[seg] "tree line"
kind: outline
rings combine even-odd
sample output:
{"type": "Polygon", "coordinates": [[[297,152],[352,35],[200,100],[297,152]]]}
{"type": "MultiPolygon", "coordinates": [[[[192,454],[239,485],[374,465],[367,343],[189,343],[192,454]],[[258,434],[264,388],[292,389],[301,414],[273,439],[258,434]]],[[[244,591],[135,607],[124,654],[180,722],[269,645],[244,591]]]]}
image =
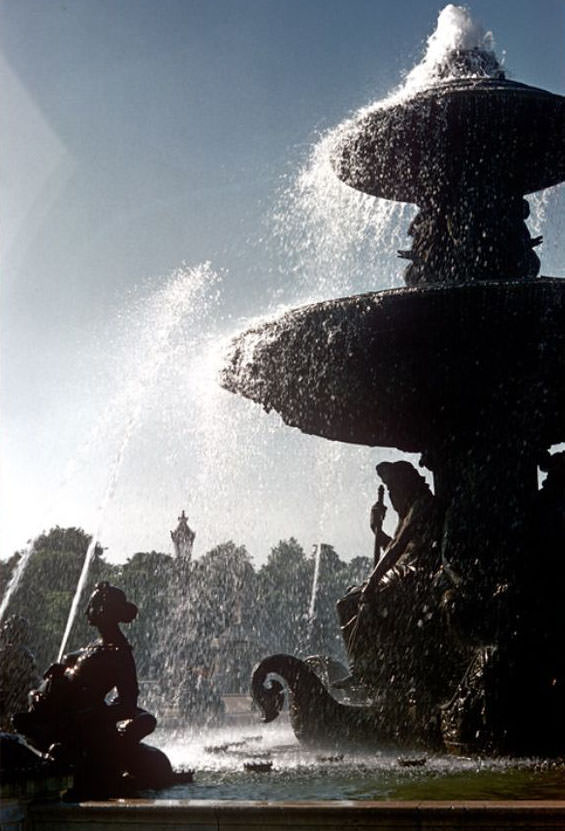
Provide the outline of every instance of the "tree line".
{"type": "MultiPolygon", "coordinates": [[[[97,635],[88,627],[84,614],[88,596],[97,582],[104,579],[120,587],[139,608],[138,618],[126,628],[128,639],[133,645],[140,680],[153,683],[154,697],[172,700],[187,674],[198,670],[213,678],[237,651],[245,655],[248,667],[265,655],[280,651],[302,656],[322,653],[343,661],[344,652],[334,604],[349,586],[363,581],[370,572],[371,561],[363,555],[345,563],[331,545],[321,545],[318,589],[313,616],[309,615],[315,566],[315,554],[306,552],[293,536],[274,545],[265,563],[256,569],[246,548],[229,540],[216,546],[199,558],[188,562],[159,551],[137,552],[122,564],[108,563],[100,546],[96,547],[84,595],[67,647],[69,651],[84,645],[97,635]]],[[[29,622],[28,646],[34,654],[40,672],[55,660],[90,538],[81,528],[54,528],[35,539],[25,572],[6,613],[23,615],[29,622]]],[[[0,594],[4,592],[22,551],[6,561],[0,561],[0,594]]]]}

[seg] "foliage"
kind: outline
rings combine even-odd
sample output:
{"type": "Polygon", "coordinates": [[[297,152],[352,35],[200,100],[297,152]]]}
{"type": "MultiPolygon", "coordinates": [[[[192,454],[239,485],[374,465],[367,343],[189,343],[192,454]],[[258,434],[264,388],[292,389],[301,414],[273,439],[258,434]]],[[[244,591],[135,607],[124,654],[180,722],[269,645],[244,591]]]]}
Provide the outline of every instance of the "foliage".
{"type": "Polygon", "coordinates": [[[24,552],[15,552],[8,560],[0,560],[0,596],[2,596],[6,590],[13,573],[23,553],[24,552]]]}
{"type": "MultiPolygon", "coordinates": [[[[33,542],[31,555],[19,586],[12,599],[8,612],[20,614],[28,619],[30,627],[30,642],[39,667],[42,671],[55,660],[87,549],[91,539],[85,532],[77,528],[57,528],[41,535],[33,542]]],[[[102,549],[97,548],[90,573],[90,584],[100,578],[102,549]]],[[[85,636],[86,625],[81,620],[74,634],[77,639],[85,636]]],[[[71,641],[68,648],[73,648],[71,641]]]]}
{"type": "Polygon", "coordinates": [[[237,546],[232,540],[216,546],[193,564],[190,574],[186,609],[187,625],[190,638],[190,650],[186,656],[192,665],[202,665],[209,668],[214,664],[217,640],[235,626],[242,627],[247,633],[253,630],[255,583],[256,577],[250,557],[244,546],[237,546]]]}
{"type": "MultiPolygon", "coordinates": [[[[68,649],[76,649],[97,635],[88,627],[83,615],[86,599],[97,581],[105,579],[119,586],[139,608],[139,615],[127,628],[127,636],[133,646],[140,678],[158,682],[163,697],[172,702],[190,670],[224,677],[228,663],[232,667],[236,652],[239,656],[238,682],[245,691],[251,665],[269,652],[286,652],[304,656],[315,653],[345,658],[334,604],[350,585],[361,582],[370,572],[370,560],[360,556],[346,564],[331,545],[322,545],[319,557],[319,587],[314,604],[314,617],[309,617],[315,566],[315,554],[308,556],[296,539],[291,537],[273,546],[264,565],[256,571],[245,547],[230,541],[219,544],[191,564],[160,552],[137,552],[121,566],[106,562],[101,547],[96,548],[82,602],[68,649]]],[[[30,646],[42,671],[55,659],[90,538],[81,528],[54,528],[35,539],[30,560],[8,611],[25,615],[30,623],[30,646]]],[[[0,586],[4,589],[21,554],[16,553],[8,562],[0,562],[0,586]]]]}
{"type": "Polygon", "coordinates": [[[139,676],[150,679],[159,678],[163,672],[167,646],[164,639],[166,622],[169,617],[172,599],[174,567],[173,558],[166,554],[151,551],[135,553],[120,569],[115,578],[115,582],[125,593],[129,600],[137,605],[139,610],[138,616],[128,627],[127,636],[134,650],[139,676]]]}
{"type": "Polygon", "coordinates": [[[307,638],[308,624],[307,616],[313,577],[313,564],[307,560],[303,549],[292,536],[286,541],[281,540],[271,551],[266,563],[258,573],[257,606],[259,636],[264,646],[265,652],[283,652],[299,654],[304,652],[307,638]]]}

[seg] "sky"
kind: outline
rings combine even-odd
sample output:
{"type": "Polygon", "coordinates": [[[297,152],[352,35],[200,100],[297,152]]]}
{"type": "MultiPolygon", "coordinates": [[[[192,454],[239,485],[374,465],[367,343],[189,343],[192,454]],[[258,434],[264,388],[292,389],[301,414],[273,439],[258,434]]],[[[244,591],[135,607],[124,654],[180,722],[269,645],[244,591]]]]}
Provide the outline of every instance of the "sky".
{"type": "MultiPolygon", "coordinates": [[[[393,242],[407,224],[357,246],[355,232],[345,244],[321,225],[300,200],[303,171],[320,136],[362,106],[388,94],[420,59],[443,4],[409,0],[7,0],[0,1],[0,154],[2,525],[0,556],[7,557],[53,525],[78,526],[97,536],[112,560],[121,561],[140,550],[172,551],[169,533],[183,508],[196,532],[195,556],[228,539],[245,545],[259,564],[279,539],[295,536],[307,550],[320,541],[332,544],[343,558],[372,553],[368,514],[377,486],[373,465],[392,451],[339,445],[303,434],[217,386],[217,373],[230,338],[264,315],[311,300],[397,285],[400,271],[393,242]]],[[[565,4],[560,0],[479,0],[468,5],[474,19],[493,32],[496,51],[511,78],[561,94],[565,93],[565,4]]],[[[542,274],[565,274],[562,188],[536,202],[535,220],[543,231],[542,274]]]]}

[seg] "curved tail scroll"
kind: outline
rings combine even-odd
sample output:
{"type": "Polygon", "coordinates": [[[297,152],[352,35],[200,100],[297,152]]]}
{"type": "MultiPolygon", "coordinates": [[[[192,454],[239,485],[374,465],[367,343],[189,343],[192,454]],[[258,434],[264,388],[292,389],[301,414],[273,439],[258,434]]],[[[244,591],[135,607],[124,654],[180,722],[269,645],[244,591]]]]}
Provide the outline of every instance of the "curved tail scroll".
{"type": "Polygon", "coordinates": [[[275,654],[262,660],[254,669],[251,682],[251,690],[254,701],[262,711],[264,721],[272,721],[277,717],[284,703],[284,688],[280,681],[271,677],[276,674],[284,681],[289,693],[289,707],[291,723],[296,736],[303,744],[322,746],[341,746],[348,743],[380,744],[386,739],[379,723],[379,713],[373,707],[351,706],[342,704],[333,698],[314,671],[303,661],[291,655],[275,654]]]}

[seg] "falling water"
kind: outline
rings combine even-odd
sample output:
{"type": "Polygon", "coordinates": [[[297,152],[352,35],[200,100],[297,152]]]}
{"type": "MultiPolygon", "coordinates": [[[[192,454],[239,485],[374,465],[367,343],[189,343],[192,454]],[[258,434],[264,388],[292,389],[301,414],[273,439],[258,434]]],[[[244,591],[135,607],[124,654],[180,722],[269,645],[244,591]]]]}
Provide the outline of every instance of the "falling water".
{"type": "Polygon", "coordinates": [[[382,289],[402,285],[402,275],[396,263],[396,250],[406,247],[406,230],[416,211],[415,206],[376,198],[344,186],[337,178],[330,162],[334,149],[355,126],[372,111],[390,106],[414,94],[417,90],[463,72],[467,75],[495,74],[501,71],[495,57],[493,36],[472,20],[467,9],[450,4],[439,14],[437,30],[430,36],[423,60],[407,74],[404,83],[385,98],[370,103],[321,136],[312,148],[309,157],[290,186],[284,191],[274,214],[275,235],[279,239],[290,268],[307,287],[309,299],[318,300],[359,291],[382,289]],[[475,49],[483,58],[471,69],[446,62],[447,55],[458,49],[475,49]]]}
{"type": "Polygon", "coordinates": [[[200,295],[209,291],[218,278],[207,263],[194,268],[183,267],[174,272],[164,286],[150,299],[148,313],[150,319],[149,336],[146,354],[138,366],[136,376],[131,379],[126,393],[129,405],[129,412],[118,449],[111,464],[107,487],[97,510],[98,523],[87,550],[60,647],[58,661],[63,656],[87,579],[89,570],[101,533],[104,514],[115,492],[127,447],[140,418],[146,394],[152,387],[164,362],[171,358],[171,340],[200,295]]]}
{"type": "Polygon", "coordinates": [[[32,553],[32,548],[28,547],[23,553],[20,558],[9,581],[0,605],[0,624],[1,624],[12,597],[18,588],[32,553]]]}
{"type": "MultiPolygon", "coordinates": [[[[331,150],[355,121],[376,107],[385,106],[440,78],[438,70],[450,49],[479,47],[492,52],[492,35],[473,24],[466,10],[450,4],[440,13],[437,31],[430,37],[425,59],[407,75],[404,85],[384,100],[369,105],[319,139],[290,188],[285,191],[274,213],[274,232],[285,253],[288,268],[304,286],[303,300],[323,299],[356,290],[388,287],[401,284],[399,270],[394,267],[396,249],[405,247],[404,233],[415,207],[376,199],[341,185],[330,166],[331,150]]],[[[194,490],[203,495],[199,522],[214,528],[214,513],[221,513],[241,532],[257,520],[257,506],[268,496],[273,498],[270,476],[253,468],[261,455],[270,474],[278,459],[285,455],[286,444],[275,446],[280,429],[278,419],[261,415],[254,406],[225,394],[212,383],[224,350],[215,333],[199,340],[199,347],[186,368],[187,394],[195,393],[191,404],[196,416],[185,436],[201,449],[198,469],[193,473],[194,490]],[[253,479],[251,506],[243,505],[240,498],[253,479]]],[[[171,358],[171,339],[197,300],[206,295],[216,278],[208,265],[177,271],[155,297],[143,323],[150,333],[150,347],[122,395],[119,410],[128,412],[119,444],[111,462],[106,489],[98,506],[96,529],[88,548],[58,656],[64,653],[97,543],[101,537],[105,514],[117,487],[128,446],[139,423],[146,394],[153,385],[164,362],[171,358]]],[[[321,493],[331,481],[335,490],[335,470],[339,470],[344,493],[350,484],[346,467],[358,470],[367,460],[367,449],[341,446],[296,434],[288,440],[297,455],[302,453],[305,470],[313,459],[321,493]]],[[[315,545],[315,566],[308,615],[313,621],[318,593],[322,544],[315,545]]],[[[0,620],[29,560],[30,550],[21,559],[0,607],[0,620]]],[[[282,528],[292,517],[292,488],[288,487],[288,505],[278,504],[282,528]]],[[[326,499],[318,519],[320,529],[327,528],[333,505],[326,499]]],[[[542,224],[546,191],[531,221],[542,224]]],[[[368,477],[366,494],[356,492],[359,503],[368,502],[372,481],[368,477]]],[[[253,322],[237,322],[236,331],[253,322]]],[[[284,481],[285,473],[282,467],[277,476],[284,481]]]]}
{"type": "MultiPolygon", "coordinates": [[[[389,107],[433,84],[464,75],[468,77],[499,76],[502,66],[495,56],[493,35],[472,19],[466,8],[449,4],[440,12],[436,29],[429,38],[423,59],[407,74],[403,83],[384,98],[369,103],[321,136],[312,147],[308,158],[291,183],[283,192],[273,215],[275,236],[279,241],[289,268],[307,289],[309,300],[321,300],[356,292],[389,288],[402,285],[402,269],[397,266],[396,252],[409,246],[406,235],[409,224],[416,212],[416,206],[374,197],[344,186],[337,178],[331,164],[332,153],[350,131],[357,129],[357,123],[375,110],[389,107]],[[458,50],[474,50],[476,61],[463,65],[447,58],[458,50]]],[[[547,190],[533,198],[531,224],[536,236],[545,219],[544,206],[549,198],[547,190]]]]}
{"type": "MultiPolygon", "coordinates": [[[[144,399],[165,361],[179,357],[178,379],[192,411],[190,423],[175,422],[168,432],[176,434],[176,446],[191,445],[198,464],[188,467],[180,488],[173,477],[180,466],[177,446],[167,450],[169,489],[186,494],[188,481],[192,498],[198,498],[198,545],[216,543],[217,515],[244,542],[251,540],[251,553],[262,553],[255,545],[258,505],[277,505],[270,526],[273,542],[295,531],[296,517],[302,516],[302,493],[295,480],[316,481],[312,488],[316,510],[309,519],[312,534],[328,534],[350,554],[368,554],[371,547],[341,542],[348,537],[365,540],[366,506],[370,505],[373,484],[367,448],[345,447],[290,431],[281,434],[279,417],[262,415],[256,406],[219,390],[214,380],[227,337],[255,321],[231,321],[230,331],[197,333],[179,355],[171,349],[171,336],[196,302],[207,301],[214,278],[208,265],[177,271],[144,309],[139,309],[139,329],[134,332],[140,343],[135,345],[136,366],[115,407],[108,407],[91,437],[69,467],[66,478],[71,479],[87,450],[92,450],[96,436],[105,437],[114,411],[121,416],[120,436],[110,459],[105,485],[93,525],[95,532],[89,547],[60,651],[64,651],[103,524],[123,469],[126,453],[139,423],[144,399]],[[353,527],[350,516],[359,516],[359,530],[353,527]],[[366,478],[358,472],[367,468],[366,478]]],[[[406,247],[405,230],[415,210],[414,206],[373,198],[342,185],[329,164],[332,148],[359,118],[375,107],[384,107],[441,77],[439,69],[450,49],[479,47],[492,53],[492,35],[474,24],[465,10],[450,4],[440,13],[437,31],[430,37],[424,60],[407,75],[404,84],[385,99],[368,105],[319,139],[289,188],[282,194],[273,215],[274,242],[281,246],[286,272],[293,275],[300,287],[300,302],[401,284],[395,251],[406,247]]],[[[545,191],[531,221],[542,223],[545,191]]],[[[7,607],[9,598],[3,597],[2,610],[7,607]]],[[[387,459],[396,453],[382,450],[387,459]]]]}
{"type": "Polygon", "coordinates": [[[316,613],[316,603],[318,594],[319,584],[320,565],[322,549],[322,543],[313,545],[314,567],[314,571],[311,596],[308,613],[308,617],[310,621],[313,621],[316,613]]]}

